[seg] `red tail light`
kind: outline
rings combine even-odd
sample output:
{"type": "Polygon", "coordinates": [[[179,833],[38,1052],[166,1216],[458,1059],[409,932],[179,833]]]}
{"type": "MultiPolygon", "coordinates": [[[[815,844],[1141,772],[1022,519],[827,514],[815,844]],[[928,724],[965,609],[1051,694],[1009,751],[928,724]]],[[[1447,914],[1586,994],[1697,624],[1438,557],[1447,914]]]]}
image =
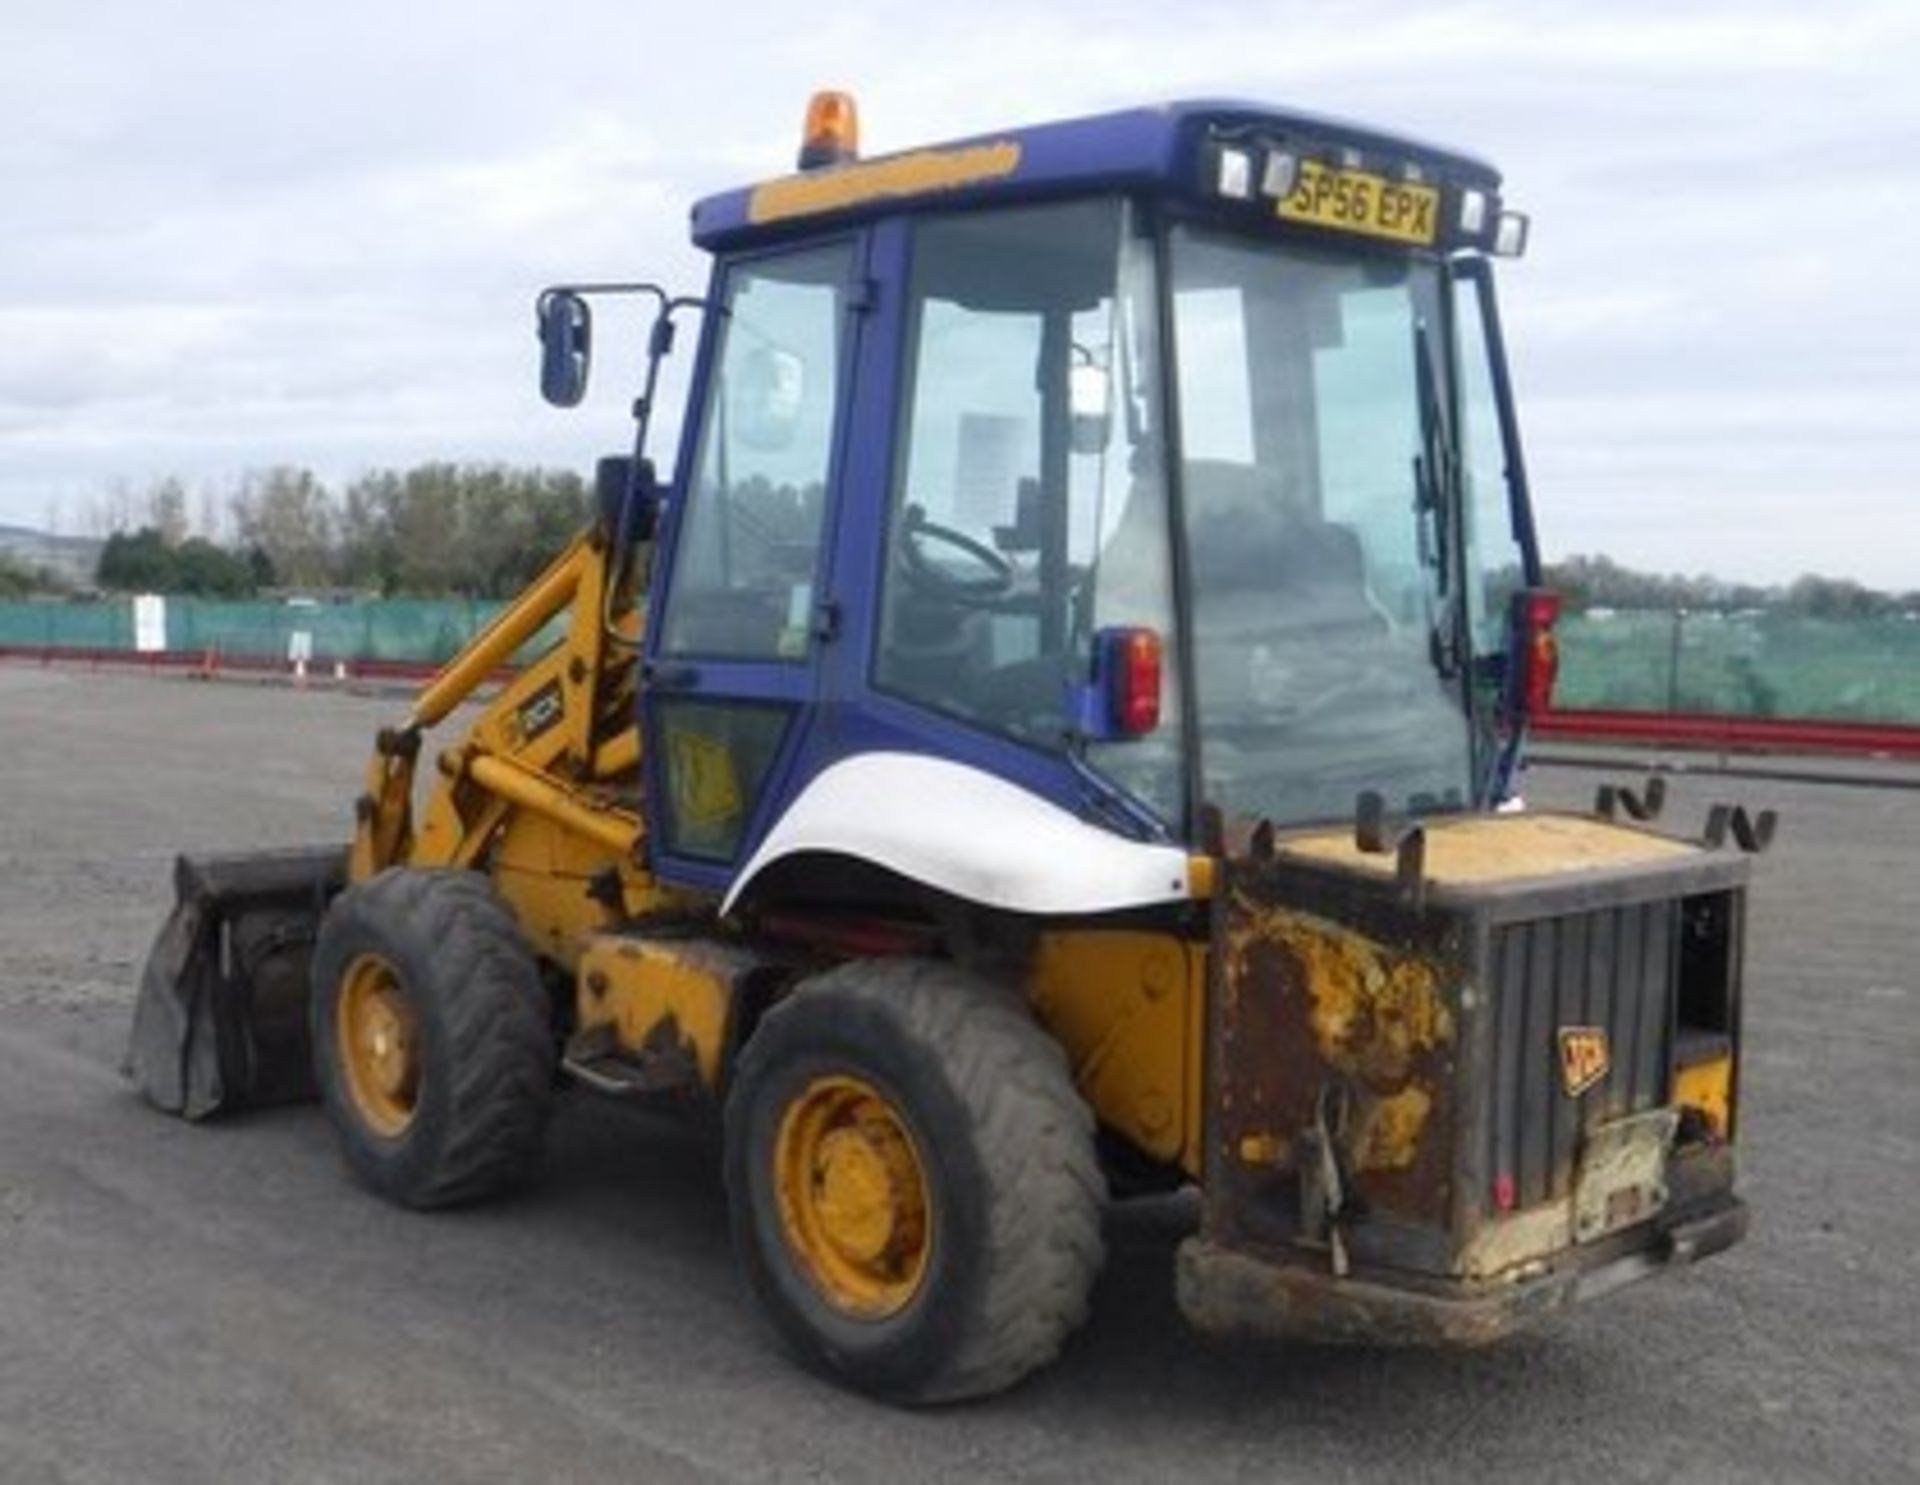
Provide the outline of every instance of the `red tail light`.
{"type": "Polygon", "coordinates": [[[1538,717],[1550,710],[1558,669],[1558,645],[1553,630],[1561,609],[1561,597],[1556,591],[1530,588],[1515,596],[1515,625],[1518,709],[1523,717],[1538,717]]]}
{"type": "Polygon", "coordinates": [[[1159,725],[1162,676],[1162,650],[1160,636],[1152,628],[1107,628],[1098,633],[1100,672],[1104,679],[1108,718],[1115,733],[1124,736],[1140,736],[1154,731],[1159,725]]]}

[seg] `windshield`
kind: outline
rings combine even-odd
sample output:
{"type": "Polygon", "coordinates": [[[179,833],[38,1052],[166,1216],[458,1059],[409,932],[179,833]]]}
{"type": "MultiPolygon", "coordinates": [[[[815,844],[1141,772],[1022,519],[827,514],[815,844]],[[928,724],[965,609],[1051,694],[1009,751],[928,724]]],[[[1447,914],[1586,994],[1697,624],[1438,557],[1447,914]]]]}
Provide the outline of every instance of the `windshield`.
{"type": "Polygon", "coordinates": [[[1393,811],[1466,808],[1476,797],[1485,732],[1470,720],[1459,590],[1455,483],[1441,265],[1424,257],[1333,255],[1183,225],[1172,232],[1171,267],[1183,497],[1192,575],[1192,654],[1204,797],[1227,816],[1287,824],[1351,818],[1361,791],[1377,790],[1393,811]]]}

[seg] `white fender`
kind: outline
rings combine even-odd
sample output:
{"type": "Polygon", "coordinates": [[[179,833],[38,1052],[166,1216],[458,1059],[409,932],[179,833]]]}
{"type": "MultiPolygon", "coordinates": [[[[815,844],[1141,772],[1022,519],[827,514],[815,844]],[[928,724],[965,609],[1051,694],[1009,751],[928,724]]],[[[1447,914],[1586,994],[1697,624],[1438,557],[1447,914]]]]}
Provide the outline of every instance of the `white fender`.
{"type": "Polygon", "coordinates": [[[869,752],[844,759],[822,771],[795,798],[736,877],[721,908],[727,914],[759,873],[776,861],[801,852],[831,852],[867,861],[961,899],[1008,910],[1039,914],[1069,914],[1111,911],[1187,899],[1188,855],[1178,847],[1134,842],[1090,824],[1029,791],[978,769],[944,759],[902,752],[869,752]]]}

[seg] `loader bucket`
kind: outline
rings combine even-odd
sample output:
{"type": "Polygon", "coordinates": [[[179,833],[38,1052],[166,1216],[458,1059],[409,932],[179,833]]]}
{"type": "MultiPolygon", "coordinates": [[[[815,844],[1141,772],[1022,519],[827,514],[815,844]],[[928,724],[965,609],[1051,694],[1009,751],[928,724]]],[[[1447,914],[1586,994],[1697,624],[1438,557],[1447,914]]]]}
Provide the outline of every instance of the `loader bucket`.
{"type": "Polygon", "coordinates": [[[175,863],[176,904],[152,947],[142,975],[124,1071],[154,1106],[193,1121],[221,1111],[301,1101],[315,1097],[307,1024],[309,960],[320,919],[331,897],[345,884],[346,848],[331,846],[219,856],[179,857],[175,863]]]}

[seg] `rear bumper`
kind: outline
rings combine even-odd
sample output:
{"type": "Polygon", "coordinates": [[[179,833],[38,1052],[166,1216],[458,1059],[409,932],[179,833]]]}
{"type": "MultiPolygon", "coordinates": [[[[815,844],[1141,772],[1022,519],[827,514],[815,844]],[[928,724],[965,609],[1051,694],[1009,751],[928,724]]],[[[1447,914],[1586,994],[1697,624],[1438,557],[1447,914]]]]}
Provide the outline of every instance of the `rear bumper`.
{"type": "Polygon", "coordinates": [[[1623,1251],[1611,1243],[1572,1251],[1547,1273],[1469,1288],[1417,1289],[1359,1274],[1338,1278],[1322,1267],[1264,1258],[1219,1246],[1203,1236],[1186,1239],[1176,1257],[1177,1294],[1184,1314],[1201,1331],[1385,1345],[1483,1345],[1530,1326],[1575,1303],[1594,1298],[1642,1278],[1720,1252],[1744,1236],[1749,1218],[1745,1204],[1729,1196],[1709,1210],[1696,1210],[1660,1228],[1650,1241],[1639,1233],[1637,1245],[1623,1251]]]}

